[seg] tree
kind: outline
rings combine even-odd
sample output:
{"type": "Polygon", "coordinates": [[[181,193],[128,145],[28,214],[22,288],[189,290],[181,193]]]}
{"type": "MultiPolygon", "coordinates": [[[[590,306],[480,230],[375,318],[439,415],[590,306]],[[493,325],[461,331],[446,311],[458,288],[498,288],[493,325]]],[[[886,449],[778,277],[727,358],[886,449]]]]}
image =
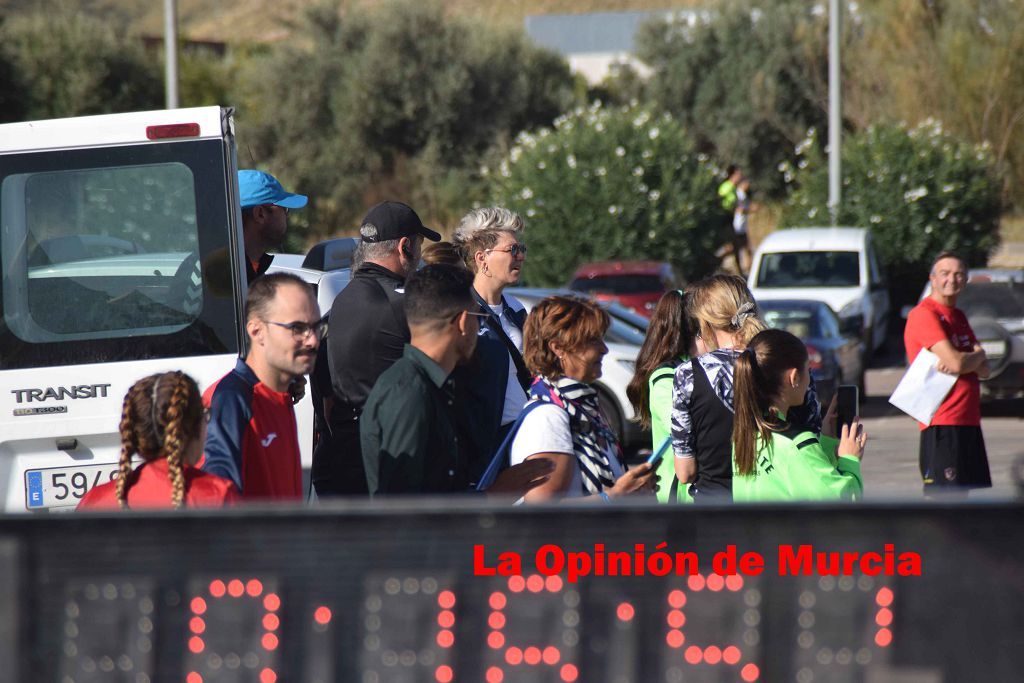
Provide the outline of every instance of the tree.
{"type": "Polygon", "coordinates": [[[143,110],[162,107],[162,82],[157,63],[146,56],[140,43],[115,33],[109,24],[68,9],[13,15],[0,28],[0,40],[11,53],[23,82],[30,86],[30,97],[24,112],[26,118],[36,119],[143,110]]]}
{"type": "Polygon", "coordinates": [[[565,285],[579,263],[593,260],[650,258],[670,261],[684,278],[693,279],[711,272],[718,262],[713,253],[725,236],[720,232],[723,224],[716,193],[717,175],[705,156],[697,154],[679,122],[667,114],[655,115],[637,104],[610,109],[598,102],[557,118],[554,127],[520,135],[507,157],[487,173],[492,202],[520,212],[526,220],[530,255],[524,265],[524,277],[533,285],[565,285]]]}
{"type": "Polygon", "coordinates": [[[881,118],[909,121],[912,125],[930,117],[941,119],[948,130],[975,143],[989,142],[990,151],[1006,181],[1004,198],[1024,208],[1019,198],[1024,190],[1024,144],[1020,144],[1024,128],[1024,4],[1016,0],[871,0],[863,4],[864,37],[849,60],[854,71],[848,98],[851,117],[863,125],[881,118]]]}
{"type": "Polygon", "coordinates": [[[336,1],[318,4],[306,13],[303,33],[309,40],[267,54],[242,76],[247,86],[240,92],[240,141],[251,148],[256,159],[310,194],[315,204],[309,216],[322,233],[351,228],[367,206],[384,197],[427,201],[435,207],[425,218],[452,219],[466,208],[465,199],[473,187],[452,193],[451,183],[472,183],[472,173],[492,146],[523,128],[546,124],[572,103],[572,78],[564,61],[552,53],[530,46],[521,34],[447,16],[441,4],[396,0],[371,9],[339,8],[336,1]],[[460,206],[447,204],[453,193],[460,206]]]}
{"type": "MultiPolygon", "coordinates": [[[[933,257],[945,248],[958,252],[973,266],[985,265],[989,255],[999,243],[1000,181],[990,146],[969,144],[945,132],[937,121],[930,121],[914,128],[893,124],[877,125],[848,138],[843,144],[842,200],[837,223],[869,228],[875,236],[879,254],[889,272],[894,298],[903,304],[915,301],[927,276],[933,257]]],[[[783,223],[788,226],[820,225],[827,221],[828,169],[813,132],[800,147],[800,160],[796,166],[783,165],[785,177],[795,185],[783,223]]]]}
{"type": "MultiPolygon", "coordinates": [[[[0,41],[0,122],[16,122],[25,118],[28,91],[19,75],[15,60],[7,44],[0,41]]],[[[2,18],[0,18],[0,36],[4,35],[2,18]]]]}
{"type": "Polygon", "coordinates": [[[780,161],[792,158],[792,151],[809,127],[821,128],[826,124],[827,100],[827,16],[804,2],[789,0],[762,4],[756,9],[743,0],[724,0],[707,10],[677,13],[674,17],[645,24],[637,37],[638,56],[654,70],[646,91],[660,109],[672,113],[694,136],[699,148],[726,163],[739,163],[761,191],[777,196],[784,190],[776,168],[780,161]]]}

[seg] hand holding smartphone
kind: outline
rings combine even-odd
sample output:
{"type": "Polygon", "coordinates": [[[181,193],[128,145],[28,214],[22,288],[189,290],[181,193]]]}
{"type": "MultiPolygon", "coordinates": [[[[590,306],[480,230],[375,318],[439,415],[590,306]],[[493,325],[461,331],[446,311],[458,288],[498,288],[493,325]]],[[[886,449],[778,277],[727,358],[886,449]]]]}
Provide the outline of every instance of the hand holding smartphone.
{"type": "Polygon", "coordinates": [[[837,436],[841,433],[843,425],[848,425],[852,424],[855,418],[859,417],[859,388],[855,385],[840,385],[837,389],[837,399],[836,414],[837,418],[836,429],[837,436]]]}

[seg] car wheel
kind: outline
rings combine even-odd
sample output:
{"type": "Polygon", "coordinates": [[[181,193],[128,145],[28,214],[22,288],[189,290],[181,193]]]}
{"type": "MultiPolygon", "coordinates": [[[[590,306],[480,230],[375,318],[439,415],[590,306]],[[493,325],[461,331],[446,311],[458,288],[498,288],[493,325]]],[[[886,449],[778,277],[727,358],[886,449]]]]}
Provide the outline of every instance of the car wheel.
{"type": "Polygon", "coordinates": [[[1013,343],[1010,333],[997,321],[990,318],[977,318],[969,321],[976,337],[986,351],[990,372],[990,378],[994,378],[1004,371],[1010,360],[1010,352],[1013,343]]]}

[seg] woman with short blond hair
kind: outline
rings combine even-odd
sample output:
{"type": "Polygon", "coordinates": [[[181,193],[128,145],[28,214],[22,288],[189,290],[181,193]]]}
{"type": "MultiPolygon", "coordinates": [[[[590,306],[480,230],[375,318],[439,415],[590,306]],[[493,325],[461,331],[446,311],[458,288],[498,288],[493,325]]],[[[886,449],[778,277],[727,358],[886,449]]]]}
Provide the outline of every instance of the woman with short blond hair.
{"type": "Polygon", "coordinates": [[[452,241],[474,276],[473,295],[483,315],[477,353],[468,365],[457,370],[456,382],[463,429],[474,441],[473,448],[481,454],[480,464],[484,466],[506,435],[526,402],[532,377],[522,356],[526,308],[515,298],[503,293],[507,287],[518,284],[527,249],[520,241],[525,225],[519,214],[501,207],[486,207],[472,210],[463,217],[453,234],[452,241]]]}

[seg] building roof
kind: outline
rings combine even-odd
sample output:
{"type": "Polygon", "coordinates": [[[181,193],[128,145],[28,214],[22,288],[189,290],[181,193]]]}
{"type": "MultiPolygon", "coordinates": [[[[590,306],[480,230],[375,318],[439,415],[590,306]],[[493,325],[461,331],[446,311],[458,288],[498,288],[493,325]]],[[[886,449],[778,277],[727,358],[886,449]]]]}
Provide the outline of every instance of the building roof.
{"type": "Polygon", "coordinates": [[[607,12],[603,13],[534,15],[525,17],[525,30],[529,38],[539,45],[566,55],[586,53],[634,52],[634,37],[641,24],[648,20],[673,15],[671,11],[651,11],[647,12],[607,12]]]}

